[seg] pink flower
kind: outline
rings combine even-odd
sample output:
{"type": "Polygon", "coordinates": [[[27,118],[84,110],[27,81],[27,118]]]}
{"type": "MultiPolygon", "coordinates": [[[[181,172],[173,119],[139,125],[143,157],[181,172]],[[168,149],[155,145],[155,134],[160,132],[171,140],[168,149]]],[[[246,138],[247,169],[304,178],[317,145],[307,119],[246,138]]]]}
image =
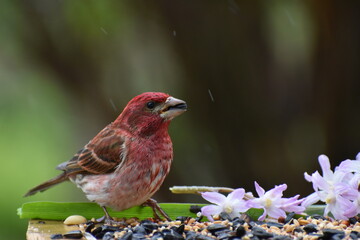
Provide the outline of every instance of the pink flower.
{"type": "Polygon", "coordinates": [[[243,199],[246,191],[242,188],[238,188],[233,191],[226,196],[217,192],[205,192],[201,194],[203,198],[210,202],[215,204],[202,207],[201,211],[202,215],[206,216],[210,221],[214,220],[212,216],[220,214],[222,212],[228,213],[231,218],[239,217],[241,212],[246,212],[249,208],[247,202],[243,199]]]}
{"type": "Polygon", "coordinates": [[[256,192],[260,197],[249,200],[250,207],[255,208],[259,208],[264,210],[263,214],[259,218],[260,221],[264,220],[266,216],[272,217],[273,218],[286,217],[286,212],[294,212],[299,213],[304,212],[305,208],[299,205],[303,200],[298,200],[299,194],[291,198],[282,198],[283,192],[287,189],[287,185],[283,184],[278,186],[276,186],[272,189],[266,192],[256,181],[255,184],[256,192]]]}
{"type": "Polygon", "coordinates": [[[348,160],[350,159],[341,162],[339,166],[339,167],[336,168],[336,170],[347,172],[351,172],[360,173],[360,153],[358,153],[356,157],[356,160],[348,160]]]}
{"type": "Polygon", "coordinates": [[[357,213],[357,207],[354,200],[359,199],[359,192],[357,187],[359,182],[359,174],[353,174],[352,171],[357,171],[356,167],[359,161],[346,160],[336,168],[334,172],[331,169],[329,159],[326,155],[320,155],[318,160],[323,173],[322,177],[317,170],[311,175],[305,173],[304,176],[307,181],[312,182],[315,192],[309,195],[302,204],[302,206],[306,207],[320,201],[326,203],[324,214],[326,217],[330,212],[337,219],[346,219],[355,216],[357,213]]]}

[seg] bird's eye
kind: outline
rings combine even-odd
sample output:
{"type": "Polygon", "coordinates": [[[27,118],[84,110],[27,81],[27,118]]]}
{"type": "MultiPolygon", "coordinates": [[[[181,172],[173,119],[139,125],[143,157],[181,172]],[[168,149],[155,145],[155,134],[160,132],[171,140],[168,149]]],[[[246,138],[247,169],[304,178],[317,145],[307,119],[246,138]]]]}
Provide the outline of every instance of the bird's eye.
{"type": "Polygon", "coordinates": [[[153,109],[155,106],[155,102],[151,101],[149,103],[148,101],[146,105],[148,109],[153,109]]]}

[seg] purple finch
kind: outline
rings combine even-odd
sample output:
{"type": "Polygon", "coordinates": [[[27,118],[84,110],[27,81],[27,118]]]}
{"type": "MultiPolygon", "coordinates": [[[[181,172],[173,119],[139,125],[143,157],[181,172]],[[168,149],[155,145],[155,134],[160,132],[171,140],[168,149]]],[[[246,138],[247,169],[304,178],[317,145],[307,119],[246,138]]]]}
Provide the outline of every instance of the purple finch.
{"type": "Polygon", "coordinates": [[[166,215],[151,197],[159,188],[169,172],[173,156],[172,142],[168,133],[168,127],[171,120],[186,111],[187,106],[184,101],[174,98],[164,93],[154,92],[147,92],[133,98],[127,105],[118,118],[103,129],[70,160],[57,166],[57,169],[63,172],[57,176],[28,191],[24,196],[29,196],[47,189],[69,179],[81,189],[89,200],[97,203],[104,209],[106,220],[111,219],[105,208],[107,207],[120,211],[137,205],[146,204],[152,207],[154,211],[154,215],[158,217],[156,211],[160,212],[164,217],[168,219],[166,215]]]}

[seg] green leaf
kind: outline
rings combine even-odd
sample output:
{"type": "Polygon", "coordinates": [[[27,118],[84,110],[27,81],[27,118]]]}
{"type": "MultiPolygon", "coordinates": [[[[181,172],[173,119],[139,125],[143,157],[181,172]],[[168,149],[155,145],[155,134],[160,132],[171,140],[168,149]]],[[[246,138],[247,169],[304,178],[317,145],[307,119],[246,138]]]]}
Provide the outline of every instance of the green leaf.
{"type": "MultiPolygon", "coordinates": [[[[21,219],[36,219],[59,220],[63,220],[72,215],[81,215],[88,219],[95,218],[99,218],[104,215],[103,210],[95,203],[88,203],[90,202],[82,203],[54,202],[30,202],[22,204],[22,207],[17,210],[17,213],[21,219]]],[[[172,220],[179,216],[185,216],[196,217],[196,214],[189,212],[190,206],[194,205],[205,206],[205,204],[194,204],[172,203],[163,203],[159,204],[172,220]]],[[[152,209],[149,207],[136,206],[129,209],[118,212],[108,209],[109,214],[113,217],[122,218],[138,217],[140,219],[144,219],[153,217],[152,209]]]]}
{"type": "Polygon", "coordinates": [[[313,215],[317,214],[318,215],[322,215],[324,214],[325,206],[326,205],[312,205],[308,207],[307,208],[305,212],[305,213],[309,215],[313,215]]]}
{"type": "MultiPolygon", "coordinates": [[[[63,220],[72,215],[81,215],[88,219],[95,218],[99,218],[104,215],[103,210],[95,203],[86,202],[86,203],[51,202],[29,202],[23,204],[21,208],[18,208],[17,213],[21,219],[35,219],[58,220],[63,220]]],[[[206,206],[206,204],[173,203],[163,203],[159,204],[172,220],[179,216],[183,216],[196,217],[196,214],[190,212],[189,210],[191,205],[206,206]]],[[[153,217],[153,213],[151,208],[147,207],[136,206],[129,209],[118,212],[108,209],[109,214],[113,217],[121,218],[123,217],[127,218],[136,217],[140,219],[144,219],[153,217]]],[[[311,215],[318,214],[323,216],[325,205],[312,205],[307,208],[305,212],[306,214],[311,215]]],[[[263,214],[263,209],[258,209],[252,208],[246,212],[251,219],[256,220],[263,214]]],[[[295,219],[304,216],[296,214],[295,219]]]]}
{"type": "Polygon", "coordinates": [[[250,209],[245,213],[250,217],[250,219],[254,220],[258,220],[258,218],[262,215],[264,211],[263,209],[252,208],[250,209]]]}

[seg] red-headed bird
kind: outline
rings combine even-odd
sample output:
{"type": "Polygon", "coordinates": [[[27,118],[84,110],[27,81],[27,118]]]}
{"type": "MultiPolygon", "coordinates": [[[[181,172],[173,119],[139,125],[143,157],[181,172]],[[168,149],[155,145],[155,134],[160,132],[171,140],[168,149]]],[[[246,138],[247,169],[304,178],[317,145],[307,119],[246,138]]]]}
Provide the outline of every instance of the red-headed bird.
{"type": "Polygon", "coordinates": [[[169,172],[173,156],[172,142],[168,133],[168,127],[171,120],[186,111],[187,107],[185,102],[160,92],[147,92],[133,98],[127,105],[117,119],[102,130],[70,160],[57,166],[57,170],[63,170],[61,174],[28,191],[24,196],[29,196],[47,189],[69,179],[81,189],[89,200],[97,203],[104,209],[106,221],[112,221],[107,211],[106,206],[119,211],[138,205],[144,204],[152,207],[155,217],[158,217],[156,211],[160,212],[165,218],[169,219],[168,217],[151,197],[159,188],[169,172]]]}

